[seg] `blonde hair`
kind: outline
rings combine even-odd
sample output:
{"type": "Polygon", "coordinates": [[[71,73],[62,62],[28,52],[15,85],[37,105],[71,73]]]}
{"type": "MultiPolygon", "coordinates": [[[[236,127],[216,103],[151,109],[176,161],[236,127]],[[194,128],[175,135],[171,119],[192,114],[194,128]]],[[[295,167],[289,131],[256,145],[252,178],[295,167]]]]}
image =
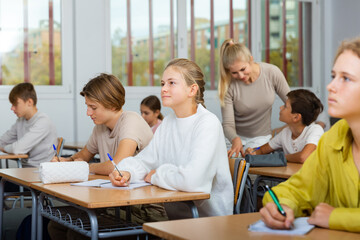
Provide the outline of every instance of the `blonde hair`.
{"type": "Polygon", "coordinates": [[[334,59],[334,63],[341,54],[347,50],[351,51],[355,54],[360,58],[360,37],[358,37],[351,39],[342,41],[342,42],[338,48],[336,55],[334,59]]]}
{"type": "Polygon", "coordinates": [[[229,69],[231,65],[238,61],[250,62],[252,57],[250,50],[243,44],[239,43],[234,43],[232,39],[226,39],[223,43],[220,49],[220,80],[218,83],[218,91],[220,102],[223,107],[224,103],[224,99],[229,86],[231,81],[231,75],[229,69]]]}
{"type": "Polygon", "coordinates": [[[170,67],[172,67],[179,71],[182,75],[187,85],[190,86],[193,84],[197,84],[199,88],[197,92],[195,98],[195,102],[198,104],[202,104],[205,108],[204,99],[204,92],[205,90],[204,85],[205,87],[204,75],[200,67],[195,63],[187,59],[182,58],[179,58],[171,60],[165,68],[165,70],[170,67]]]}
{"type": "Polygon", "coordinates": [[[90,80],[84,87],[80,94],[82,96],[90,98],[90,99],[99,103],[107,109],[115,109],[115,111],[120,111],[125,103],[125,90],[119,79],[113,75],[104,73],[103,73],[98,76],[90,80]]]}

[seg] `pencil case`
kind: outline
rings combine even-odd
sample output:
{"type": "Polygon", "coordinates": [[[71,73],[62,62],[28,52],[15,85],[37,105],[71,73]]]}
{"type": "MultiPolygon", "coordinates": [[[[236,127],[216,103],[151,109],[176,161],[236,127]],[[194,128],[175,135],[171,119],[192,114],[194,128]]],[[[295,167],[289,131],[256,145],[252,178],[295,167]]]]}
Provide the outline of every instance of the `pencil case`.
{"type": "Polygon", "coordinates": [[[82,181],[87,181],[89,173],[89,165],[87,162],[79,161],[73,162],[49,162],[41,163],[39,169],[41,182],[45,184],[54,183],[79,182],[82,181]]]}
{"type": "Polygon", "coordinates": [[[287,161],[283,152],[274,152],[274,153],[262,155],[253,155],[247,154],[245,157],[246,162],[250,163],[250,166],[253,167],[274,167],[285,166],[287,165],[287,161]]]}

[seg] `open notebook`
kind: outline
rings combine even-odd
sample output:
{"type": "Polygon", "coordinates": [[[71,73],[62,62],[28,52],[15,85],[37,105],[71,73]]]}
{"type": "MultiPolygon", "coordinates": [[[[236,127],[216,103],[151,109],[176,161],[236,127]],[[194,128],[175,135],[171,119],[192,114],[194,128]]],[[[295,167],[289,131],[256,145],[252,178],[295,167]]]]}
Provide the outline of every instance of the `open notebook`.
{"type": "Polygon", "coordinates": [[[129,186],[125,187],[119,187],[113,186],[111,182],[108,180],[101,179],[97,179],[95,180],[87,181],[76,183],[71,183],[71,185],[76,186],[96,187],[107,188],[111,188],[115,189],[126,190],[133,189],[146,186],[151,185],[151,184],[144,181],[142,182],[132,183],[131,182],[129,186]]]}
{"type": "Polygon", "coordinates": [[[280,230],[272,229],[266,226],[262,220],[260,220],[253,224],[249,226],[249,231],[258,232],[263,232],[275,234],[296,235],[303,235],[307,233],[315,227],[315,226],[308,223],[307,221],[308,217],[300,217],[295,219],[293,228],[288,230],[280,230]]]}

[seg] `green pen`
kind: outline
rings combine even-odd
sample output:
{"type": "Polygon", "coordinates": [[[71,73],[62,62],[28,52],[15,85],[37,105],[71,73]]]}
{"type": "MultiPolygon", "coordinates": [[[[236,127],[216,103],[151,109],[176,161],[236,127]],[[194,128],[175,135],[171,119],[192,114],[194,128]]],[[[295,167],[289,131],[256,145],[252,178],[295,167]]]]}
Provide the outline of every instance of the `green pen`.
{"type": "Polygon", "coordinates": [[[266,187],[270,195],[277,207],[279,212],[284,216],[286,217],[286,214],[279,202],[279,201],[276,195],[270,188],[267,184],[265,187],[266,187]]]}

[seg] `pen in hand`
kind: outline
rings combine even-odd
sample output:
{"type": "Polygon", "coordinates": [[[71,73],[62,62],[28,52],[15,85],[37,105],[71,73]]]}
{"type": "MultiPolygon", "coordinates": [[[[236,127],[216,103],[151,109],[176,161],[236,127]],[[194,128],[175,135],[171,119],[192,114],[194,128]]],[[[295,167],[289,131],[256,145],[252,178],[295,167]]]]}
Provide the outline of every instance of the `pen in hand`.
{"type": "Polygon", "coordinates": [[[259,147],[257,147],[253,149],[254,150],[250,152],[253,153],[261,148],[259,147]]]}
{"type": "Polygon", "coordinates": [[[119,170],[118,169],[111,156],[108,152],[107,154],[110,160],[114,166],[115,168],[118,172],[121,177],[123,177],[123,176],[119,170]]]}
{"type": "Polygon", "coordinates": [[[54,144],[53,143],[53,148],[55,152],[55,156],[57,157],[58,161],[59,162],[60,162],[59,155],[58,157],[57,150],[54,144]]]}
{"type": "Polygon", "coordinates": [[[278,199],[275,193],[272,191],[268,185],[265,186],[269,193],[272,199],[276,205],[278,209],[278,210],[282,215],[286,217],[286,214],[284,210],[280,204],[278,199]]]}

